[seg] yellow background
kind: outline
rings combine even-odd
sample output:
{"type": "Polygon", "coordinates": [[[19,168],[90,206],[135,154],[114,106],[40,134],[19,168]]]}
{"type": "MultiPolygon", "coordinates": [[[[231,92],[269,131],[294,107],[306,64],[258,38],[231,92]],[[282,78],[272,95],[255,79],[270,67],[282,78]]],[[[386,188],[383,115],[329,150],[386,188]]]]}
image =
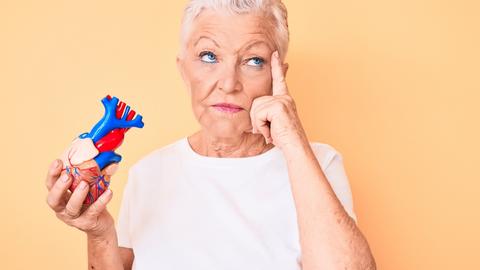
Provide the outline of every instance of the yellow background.
{"type": "MultiPolygon", "coordinates": [[[[434,0],[298,1],[285,1],[288,8],[291,40],[288,58],[290,68],[287,80],[310,140],[329,143],[343,153],[352,189],[360,227],[368,239],[380,269],[480,269],[479,253],[480,203],[479,144],[480,88],[480,5],[475,0],[443,1],[434,0]]],[[[146,125],[143,130],[131,130],[119,152],[125,157],[111,187],[115,195],[108,209],[117,216],[128,168],[138,159],[155,149],[189,134],[197,129],[185,91],[175,66],[180,18],[185,1],[50,1],[0,0],[0,68],[2,173],[0,252],[2,269],[86,269],[86,241],[82,233],[61,223],[47,207],[44,179],[49,163],[79,134],[88,130],[101,117],[103,110],[99,100],[107,93],[119,96],[144,115],[146,125]]]]}

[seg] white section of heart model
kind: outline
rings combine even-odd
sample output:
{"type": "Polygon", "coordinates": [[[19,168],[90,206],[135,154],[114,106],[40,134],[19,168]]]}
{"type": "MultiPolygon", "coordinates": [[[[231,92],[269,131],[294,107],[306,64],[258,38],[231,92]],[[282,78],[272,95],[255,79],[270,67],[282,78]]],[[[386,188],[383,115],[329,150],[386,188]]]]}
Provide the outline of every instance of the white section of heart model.
{"type": "Polygon", "coordinates": [[[98,149],[95,146],[91,138],[76,138],[70,145],[63,153],[61,157],[64,167],[69,166],[77,166],[84,162],[92,159],[98,155],[99,153],[98,149]]]}

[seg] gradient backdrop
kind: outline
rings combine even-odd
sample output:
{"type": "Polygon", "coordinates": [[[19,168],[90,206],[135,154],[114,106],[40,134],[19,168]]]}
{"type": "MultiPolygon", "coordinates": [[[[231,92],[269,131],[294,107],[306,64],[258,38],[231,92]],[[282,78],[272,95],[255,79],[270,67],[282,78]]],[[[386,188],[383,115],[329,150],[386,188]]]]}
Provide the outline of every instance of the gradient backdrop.
{"type": "MultiPolygon", "coordinates": [[[[288,57],[290,68],[287,80],[310,140],[329,143],[343,154],[352,189],[360,227],[368,239],[380,269],[479,269],[480,187],[479,159],[480,73],[480,4],[475,0],[441,1],[427,0],[305,1],[285,1],[289,11],[291,45],[288,57]]],[[[0,0],[0,89],[2,121],[1,143],[3,176],[1,182],[0,262],[2,269],[86,269],[86,241],[82,233],[59,222],[45,203],[46,191],[44,180],[48,165],[80,133],[88,130],[101,116],[103,110],[99,100],[108,93],[120,96],[144,115],[146,126],[143,130],[131,130],[119,152],[125,156],[122,165],[111,186],[115,196],[108,209],[117,217],[128,169],[135,161],[153,150],[194,132],[198,127],[190,110],[189,99],[175,67],[180,19],[185,1],[51,1],[0,0]]]]}

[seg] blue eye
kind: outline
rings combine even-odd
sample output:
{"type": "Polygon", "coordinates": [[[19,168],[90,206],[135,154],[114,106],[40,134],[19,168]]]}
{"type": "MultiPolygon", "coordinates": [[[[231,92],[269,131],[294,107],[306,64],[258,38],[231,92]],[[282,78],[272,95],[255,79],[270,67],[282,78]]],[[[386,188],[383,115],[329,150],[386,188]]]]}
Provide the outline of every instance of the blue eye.
{"type": "Polygon", "coordinates": [[[215,63],[217,62],[216,55],[214,53],[207,51],[205,51],[200,53],[201,61],[205,62],[206,63],[215,63]]]}
{"type": "Polygon", "coordinates": [[[264,60],[261,58],[258,57],[254,57],[250,59],[249,60],[247,64],[251,66],[260,67],[262,67],[264,63],[264,60]]]}

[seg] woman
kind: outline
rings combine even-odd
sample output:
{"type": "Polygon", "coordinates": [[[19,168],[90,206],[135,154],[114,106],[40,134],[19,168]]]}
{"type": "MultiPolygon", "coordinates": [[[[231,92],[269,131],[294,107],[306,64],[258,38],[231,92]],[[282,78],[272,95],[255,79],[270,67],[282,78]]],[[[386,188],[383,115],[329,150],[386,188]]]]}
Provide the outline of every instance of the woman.
{"type": "Polygon", "coordinates": [[[67,191],[72,179],[59,179],[61,162],[57,161],[52,165],[47,180],[49,191],[47,202],[61,220],[85,232],[88,240],[89,269],[177,269],[375,269],[375,263],[366,240],[356,225],[349,185],[343,166],[341,155],[327,144],[309,142],[297,115],[294,102],[289,94],[285,80],[288,65],[284,62],[288,44],[287,12],[282,2],[265,0],[223,1],[191,0],[185,10],[181,36],[182,46],[177,59],[177,65],[191,97],[193,111],[202,128],[198,132],[153,152],[141,160],[130,169],[117,225],[105,207],[112,197],[111,191],[105,193],[91,206],[81,213],[81,206],[88,190],[77,189],[71,195],[67,191]]]}

